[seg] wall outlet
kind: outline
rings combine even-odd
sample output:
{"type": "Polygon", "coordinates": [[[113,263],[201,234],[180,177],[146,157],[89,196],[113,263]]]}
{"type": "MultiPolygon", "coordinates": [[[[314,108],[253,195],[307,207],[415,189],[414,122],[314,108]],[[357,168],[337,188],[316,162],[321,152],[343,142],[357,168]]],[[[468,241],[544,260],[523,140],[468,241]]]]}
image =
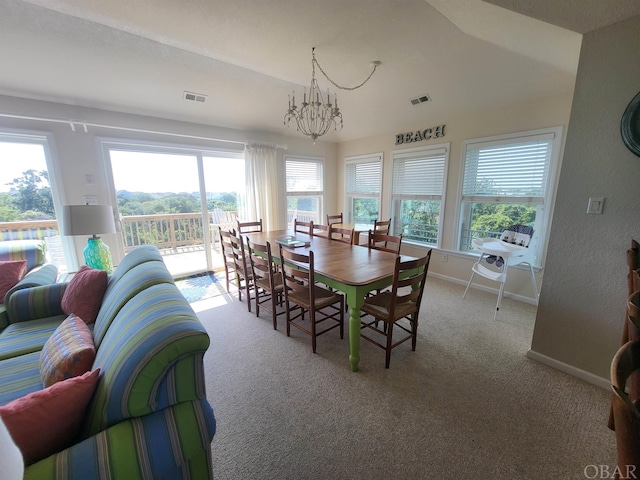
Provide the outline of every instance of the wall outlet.
{"type": "Polygon", "coordinates": [[[442,262],[448,262],[448,254],[442,254],[442,262]]]}

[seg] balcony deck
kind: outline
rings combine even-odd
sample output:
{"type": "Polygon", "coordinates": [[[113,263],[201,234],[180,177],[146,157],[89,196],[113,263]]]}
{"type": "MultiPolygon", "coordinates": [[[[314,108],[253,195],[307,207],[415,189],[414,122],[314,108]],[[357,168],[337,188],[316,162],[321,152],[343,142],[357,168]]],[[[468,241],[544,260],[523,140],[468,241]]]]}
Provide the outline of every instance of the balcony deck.
{"type": "MultiPolygon", "coordinates": [[[[205,251],[204,244],[195,245],[173,248],[163,248],[159,249],[165,263],[172,276],[176,279],[203,272],[207,270],[205,251]]],[[[212,256],[213,270],[218,271],[224,268],[219,243],[215,243],[211,251],[212,256]]]]}

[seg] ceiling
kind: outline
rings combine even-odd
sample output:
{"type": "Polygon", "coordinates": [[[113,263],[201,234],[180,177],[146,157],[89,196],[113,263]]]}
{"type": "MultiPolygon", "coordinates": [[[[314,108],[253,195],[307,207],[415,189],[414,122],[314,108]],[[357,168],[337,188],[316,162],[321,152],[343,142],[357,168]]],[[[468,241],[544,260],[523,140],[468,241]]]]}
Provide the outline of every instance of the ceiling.
{"type": "MultiPolygon", "coordinates": [[[[456,113],[489,109],[571,92],[574,84],[582,33],[640,15],[640,1],[634,0],[327,0],[180,0],[0,0],[0,94],[261,132],[289,135],[302,135],[282,125],[289,94],[309,86],[311,74],[311,47],[316,47],[316,59],[334,81],[343,86],[356,86],[368,76],[372,60],[383,62],[366,86],[353,91],[337,91],[345,128],[322,138],[331,141],[342,141],[379,134],[398,133],[440,125],[456,113]],[[184,91],[207,95],[205,103],[185,101],[184,91]],[[415,106],[409,100],[427,94],[432,100],[415,106]]],[[[331,86],[318,71],[318,81],[323,90],[331,86]]]]}

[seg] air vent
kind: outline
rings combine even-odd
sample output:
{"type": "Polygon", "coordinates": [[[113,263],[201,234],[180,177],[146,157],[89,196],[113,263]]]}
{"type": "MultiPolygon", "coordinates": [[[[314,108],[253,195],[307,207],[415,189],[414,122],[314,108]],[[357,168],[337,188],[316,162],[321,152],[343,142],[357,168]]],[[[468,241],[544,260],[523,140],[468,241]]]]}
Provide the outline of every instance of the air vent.
{"type": "Polygon", "coordinates": [[[413,105],[417,105],[423,103],[431,101],[430,97],[428,95],[425,95],[418,97],[411,100],[411,104],[413,105]]]}
{"type": "Polygon", "coordinates": [[[184,99],[189,101],[193,101],[203,103],[206,101],[207,97],[206,95],[189,92],[185,91],[184,94],[184,99]]]}

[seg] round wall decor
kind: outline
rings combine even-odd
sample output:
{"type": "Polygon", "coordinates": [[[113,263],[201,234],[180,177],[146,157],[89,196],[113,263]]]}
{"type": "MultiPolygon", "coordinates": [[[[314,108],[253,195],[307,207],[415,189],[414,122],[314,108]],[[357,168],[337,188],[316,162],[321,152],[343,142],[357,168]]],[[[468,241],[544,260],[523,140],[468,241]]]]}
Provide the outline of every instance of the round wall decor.
{"type": "Polygon", "coordinates": [[[631,101],[623,114],[621,121],[621,135],[624,143],[631,152],[640,157],[640,91],[631,101]]]}

